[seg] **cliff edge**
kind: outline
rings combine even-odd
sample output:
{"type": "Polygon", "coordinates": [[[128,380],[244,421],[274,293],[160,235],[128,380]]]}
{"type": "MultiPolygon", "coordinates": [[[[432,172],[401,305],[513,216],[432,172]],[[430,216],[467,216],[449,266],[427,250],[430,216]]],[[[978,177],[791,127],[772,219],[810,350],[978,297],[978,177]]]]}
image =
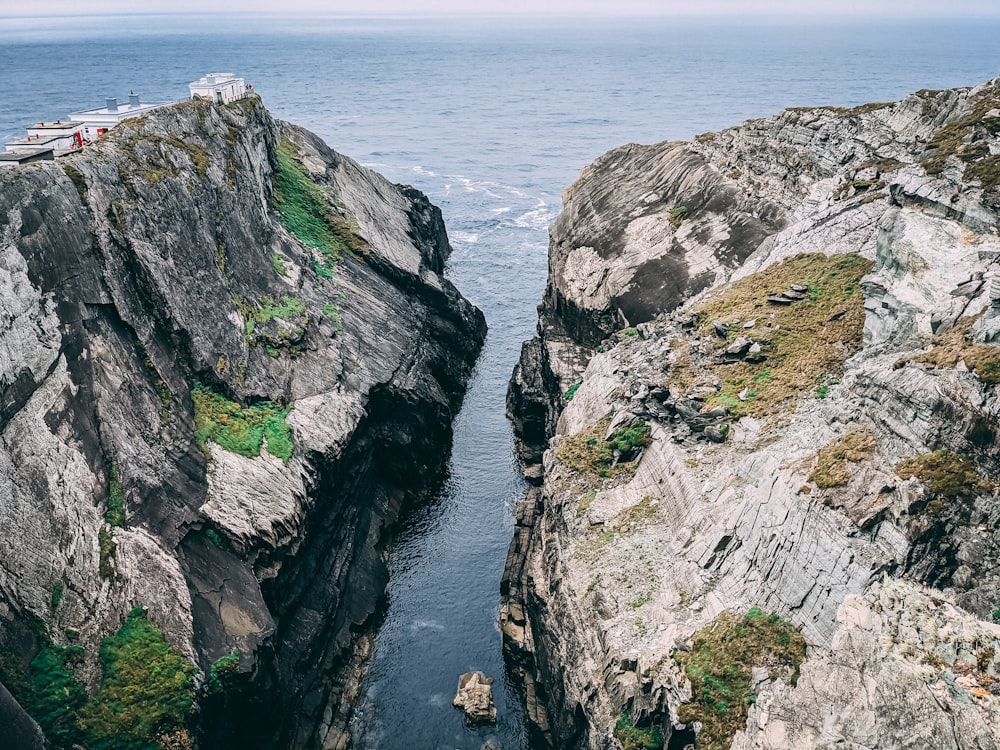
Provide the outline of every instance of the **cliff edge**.
{"type": "Polygon", "coordinates": [[[226,105],[191,101],[125,122],[91,148],[61,160],[0,172],[0,643],[1,679],[56,747],[129,742],[166,747],[345,747],[346,725],[371,627],[386,585],[385,538],[402,509],[438,482],[451,443],[451,423],[485,334],[484,318],[442,275],[450,248],[440,213],[418,190],[389,183],[299,128],[273,119],[256,96],[226,105]]]}
{"type": "Polygon", "coordinates": [[[793,109],[684,143],[622,146],[600,158],[564,193],[564,211],[550,230],[549,280],[539,318],[539,336],[525,345],[507,397],[521,452],[537,482],[520,504],[504,578],[501,620],[507,661],[521,678],[536,741],[563,748],[655,747],[740,748],[996,748],[1000,742],[1000,567],[997,439],[1000,371],[1000,79],[969,89],[919,92],[897,103],[793,109]]]}

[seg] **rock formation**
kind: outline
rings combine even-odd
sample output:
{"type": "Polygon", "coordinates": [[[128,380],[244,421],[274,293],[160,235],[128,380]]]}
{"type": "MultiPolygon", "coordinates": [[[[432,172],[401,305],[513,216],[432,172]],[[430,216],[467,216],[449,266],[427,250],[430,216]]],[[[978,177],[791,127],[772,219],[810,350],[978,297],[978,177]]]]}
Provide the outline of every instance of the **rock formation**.
{"type": "Polygon", "coordinates": [[[493,678],[486,678],[482,672],[475,671],[464,674],[460,677],[456,694],[452,705],[463,710],[467,726],[491,725],[496,723],[496,710],[493,699],[492,690],[493,678]]]}
{"type": "Polygon", "coordinates": [[[1000,360],[1000,79],[971,89],[919,92],[898,103],[795,109],[684,143],[621,147],[598,159],[565,191],[563,213],[551,228],[549,280],[539,318],[539,337],[525,345],[507,397],[524,460],[542,463],[541,480],[520,503],[504,578],[501,620],[507,659],[521,678],[535,741],[562,748],[685,746],[698,733],[698,748],[996,748],[1000,738],[1000,548],[996,542],[1000,360]]]}
{"type": "MultiPolygon", "coordinates": [[[[346,721],[387,577],[383,545],[401,510],[439,480],[451,441],[451,422],[485,333],[484,317],[442,276],[449,245],[440,213],[419,191],[387,182],[296,126],[273,120],[256,97],[223,106],[191,101],[128,121],[77,156],[0,173],[0,675],[18,700],[77,700],[63,719],[35,716],[69,744],[81,721],[92,734],[110,730],[95,692],[115,658],[126,660],[138,634],[155,644],[161,631],[174,654],[177,684],[197,688],[191,726],[203,747],[344,747],[346,721]]],[[[185,747],[187,726],[159,727],[154,740],[165,746],[185,747]]],[[[190,689],[161,697],[171,706],[191,704],[190,689]]]]}

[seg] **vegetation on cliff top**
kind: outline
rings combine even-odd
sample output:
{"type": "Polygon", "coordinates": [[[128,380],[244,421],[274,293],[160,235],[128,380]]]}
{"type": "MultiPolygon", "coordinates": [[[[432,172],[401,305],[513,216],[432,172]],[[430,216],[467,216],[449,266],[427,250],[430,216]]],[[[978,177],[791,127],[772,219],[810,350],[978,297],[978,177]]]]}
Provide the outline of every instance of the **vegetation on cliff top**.
{"type": "Polygon", "coordinates": [[[187,738],[186,724],[193,704],[193,678],[197,668],[174,651],[158,628],[147,620],[142,608],[134,608],[117,634],[104,640],[99,657],[103,674],[100,689],[90,698],[73,672],[73,666],[81,662],[85,652],[81,647],[45,645],[32,661],[26,673],[17,668],[14,659],[5,658],[0,666],[0,677],[25,709],[39,724],[55,748],[85,747],[89,750],[151,750],[165,746],[165,737],[187,738]]]}
{"type": "Polygon", "coordinates": [[[244,408],[197,382],[192,391],[195,416],[195,438],[202,450],[208,452],[207,442],[211,440],[226,450],[251,458],[258,457],[265,438],[267,451],[287,464],[293,452],[293,443],[289,426],[286,419],[292,407],[281,407],[270,402],[260,402],[244,408]]]}
{"type": "Polygon", "coordinates": [[[365,242],[355,231],[352,218],[337,215],[330,207],[330,202],[323,189],[316,184],[300,160],[298,149],[294,143],[286,138],[282,138],[277,148],[279,168],[273,175],[273,204],[279,215],[282,226],[297,237],[306,246],[318,252],[320,257],[314,260],[314,268],[317,274],[324,278],[332,278],[332,268],[343,252],[349,251],[363,253],[367,246],[365,242]]]}
{"type": "Polygon", "coordinates": [[[772,413],[784,404],[814,390],[821,383],[842,372],[844,361],[860,343],[864,321],[863,297],[858,283],[874,264],[855,254],[831,255],[805,254],[796,256],[720,288],[695,309],[700,316],[699,333],[716,341],[716,355],[696,368],[687,342],[679,342],[681,350],[670,377],[672,386],[684,392],[696,383],[699,369],[705,369],[721,383],[717,393],[706,400],[706,408],[725,406],[735,418],[745,415],[761,416],[772,413]],[[751,361],[747,358],[729,359],[721,356],[734,338],[742,336],[761,347],[760,356],[751,361]],[[770,304],[767,297],[781,293],[795,285],[807,287],[805,298],[785,305],[770,304]],[[727,340],[721,340],[714,330],[714,321],[728,326],[727,340]]]}
{"type": "Polygon", "coordinates": [[[749,707],[757,699],[751,688],[753,667],[766,667],[772,679],[787,679],[794,685],[798,678],[800,665],[805,659],[806,645],[802,636],[793,626],[773,614],[768,615],[754,607],[741,618],[726,612],[694,636],[691,652],[675,651],[674,658],[684,669],[692,685],[692,701],[678,708],[678,718],[685,723],[701,721],[704,727],[698,737],[698,750],[724,750],[730,746],[737,730],[745,727],[749,707]]]}

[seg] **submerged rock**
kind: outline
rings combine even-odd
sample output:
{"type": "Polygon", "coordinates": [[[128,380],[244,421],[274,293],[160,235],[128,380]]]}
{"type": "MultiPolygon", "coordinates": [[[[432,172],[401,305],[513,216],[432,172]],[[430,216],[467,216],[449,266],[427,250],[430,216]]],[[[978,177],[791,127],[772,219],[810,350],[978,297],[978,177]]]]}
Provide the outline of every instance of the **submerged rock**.
{"type": "Polygon", "coordinates": [[[496,709],[494,704],[492,690],[493,678],[486,678],[482,672],[477,671],[464,674],[459,679],[457,692],[452,705],[463,710],[465,717],[466,725],[473,726],[491,725],[496,723],[496,709]]]}

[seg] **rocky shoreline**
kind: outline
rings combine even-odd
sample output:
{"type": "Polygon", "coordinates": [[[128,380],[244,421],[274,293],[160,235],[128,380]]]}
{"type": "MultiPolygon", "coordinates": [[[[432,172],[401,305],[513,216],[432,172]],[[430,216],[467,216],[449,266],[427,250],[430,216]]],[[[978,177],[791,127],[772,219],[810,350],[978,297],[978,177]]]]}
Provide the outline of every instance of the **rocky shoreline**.
{"type": "MultiPolygon", "coordinates": [[[[485,319],[442,275],[450,248],[439,210],[415,189],[391,184],[295,126],[274,120],[256,96],[226,105],[190,101],[126,122],[80,155],[0,173],[0,493],[8,499],[0,508],[0,672],[4,683],[30,704],[56,746],[117,730],[103,710],[113,635],[124,659],[139,629],[199,669],[176,666],[176,684],[139,710],[154,736],[140,738],[167,746],[346,748],[346,726],[370,632],[387,580],[384,544],[403,507],[425,495],[440,478],[450,446],[452,422],[485,335],[485,319]],[[66,685],[63,719],[52,719],[53,680],[66,685]],[[194,721],[172,720],[166,707],[194,700],[194,721]]],[[[24,718],[4,699],[2,715],[24,718]]]]}
{"type": "Polygon", "coordinates": [[[897,103],[793,109],[684,143],[623,146],[596,160],[564,194],[564,212],[550,229],[549,277],[535,339],[526,343],[508,392],[508,406],[532,488],[520,503],[502,587],[501,621],[506,659],[522,683],[535,742],[559,748],[680,747],[698,735],[698,748],[986,748],[1000,745],[1000,547],[996,546],[1000,340],[1000,80],[968,89],[921,91],[897,103]]]}

